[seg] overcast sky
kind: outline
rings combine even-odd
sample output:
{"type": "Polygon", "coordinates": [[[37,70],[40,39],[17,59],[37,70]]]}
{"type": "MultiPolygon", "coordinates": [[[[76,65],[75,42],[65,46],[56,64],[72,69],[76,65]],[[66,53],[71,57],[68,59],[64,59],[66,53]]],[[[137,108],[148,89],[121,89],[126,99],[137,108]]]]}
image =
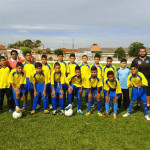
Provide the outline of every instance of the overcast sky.
{"type": "Polygon", "coordinates": [[[83,47],[90,47],[91,44],[96,43],[103,47],[127,47],[133,42],[143,42],[145,46],[150,47],[150,0],[0,0],[0,44],[9,45],[7,44],[15,42],[18,40],[22,40],[29,39],[34,40],[38,39],[42,41],[46,47],[53,48],[65,47],[72,48],[72,39],[74,39],[75,46],[76,48],[83,47]]]}

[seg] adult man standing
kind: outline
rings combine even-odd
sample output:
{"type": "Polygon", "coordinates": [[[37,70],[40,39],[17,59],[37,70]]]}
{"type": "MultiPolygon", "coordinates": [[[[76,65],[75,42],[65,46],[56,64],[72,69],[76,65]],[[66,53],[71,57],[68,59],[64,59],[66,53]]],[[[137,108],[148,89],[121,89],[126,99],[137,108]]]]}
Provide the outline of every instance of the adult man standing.
{"type": "MultiPolygon", "coordinates": [[[[148,80],[147,93],[147,105],[149,110],[150,108],[150,57],[147,56],[147,52],[145,47],[141,47],[140,49],[139,47],[139,54],[132,62],[132,64],[134,64],[138,66],[138,70],[143,73],[147,80],[148,80]]],[[[137,104],[136,109],[140,109],[140,101],[138,101],[137,104]]]]}
{"type": "Polygon", "coordinates": [[[13,69],[17,68],[16,67],[17,62],[23,62],[21,63],[25,62],[23,60],[18,58],[18,52],[15,50],[13,50],[9,53],[11,54],[11,58],[7,60],[6,64],[8,65],[6,66],[9,66],[13,69]]]}

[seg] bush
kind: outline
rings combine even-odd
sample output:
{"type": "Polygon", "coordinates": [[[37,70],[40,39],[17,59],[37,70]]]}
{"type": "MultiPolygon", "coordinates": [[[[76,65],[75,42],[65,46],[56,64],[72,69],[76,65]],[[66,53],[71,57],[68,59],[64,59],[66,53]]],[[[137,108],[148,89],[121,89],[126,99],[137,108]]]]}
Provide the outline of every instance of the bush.
{"type": "Polygon", "coordinates": [[[44,52],[42,50],[38,49],[34,52],[37,54],[42,54],[44,52]]]}
{"type": "Polygon", "coordinates": [[[121,59],[121,58],[126,57],[126,55],[125,50],[121,47],[120,47],[116,49],[115,52],[114,57],[121,59]]]}

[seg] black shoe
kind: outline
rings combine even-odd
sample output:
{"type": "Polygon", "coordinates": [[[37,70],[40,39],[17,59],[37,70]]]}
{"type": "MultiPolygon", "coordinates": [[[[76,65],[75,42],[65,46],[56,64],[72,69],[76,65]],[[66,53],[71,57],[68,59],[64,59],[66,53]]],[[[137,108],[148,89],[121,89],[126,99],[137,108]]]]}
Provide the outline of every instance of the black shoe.
{"type": "Polygon", "coordinates": [[[135,110],[140,110],[140,107],[142,106],[136,105],[135,110]]]}

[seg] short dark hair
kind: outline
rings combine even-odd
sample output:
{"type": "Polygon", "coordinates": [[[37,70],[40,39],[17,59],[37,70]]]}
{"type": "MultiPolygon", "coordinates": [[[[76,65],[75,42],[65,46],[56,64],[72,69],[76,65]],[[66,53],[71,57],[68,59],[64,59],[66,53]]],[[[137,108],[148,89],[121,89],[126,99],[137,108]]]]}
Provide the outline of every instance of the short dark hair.
{"type": "Polygon", "coordinates": [[[18,51],[14,50],[13,50],[10,52],[11,56],[13,52],[14,53],[18,54],[18,51]]]}
{"type": "Polygon", "coordinates": [[[114,72],[112,71],[108,71],[107,74],[107,78],[109,75],[113,75],[114,77],[114,72]]]}
{"type": "Polygon", "coordinates": [[[75,72],[77,70],[80,70],[80,66],[76,66],[75,68],[75,72]]]}
{"type": "Polygon", "coordinates": [[[21,62],[17,62],[16,67],[23,67],[23,64],[21,62]]]}
{"type": "Polygon", "coordinates": [[[38,61],[35,65],[35,68],[42,67],[42,64],[39,62],[38,61]]]}
{"type": "Polygon", "coordinates": [[[91,71],[97,71],[97,67],[95,66],[94,65],[91,69],[91,71]]]}
{"type": "Polygon", "coordinates": [[[42,60],[42,58],[46,58],[47,60],[47,56],[46,55],[42,55],[41,58],[42,60]]]}
{"type": "Polygon", "coordinates": [[[89,58],[88,57],[87,55],[83,55],[82,58],[85,57],[89,58]]]}
{"type": "Polygon", "coordinates": [[[60,65],[57,61],[54,65],[54,69],[57,65],[58,66],[60,67],[60,65]]]}
{"type": "Polygon", "coordinates": [[[62,55],[63,57],[63,52],[61,51],[60,50],[57,54],[57,56],[62,55]]]}
{"type": "Polygon", "coordinates": [[[31,54],[31,52],[30,51],[26,51],[24,54],[25,57],[27,54],[31,54]]]}
{"type": "Polygon", "coordinates": [[[141,49],[145,49],[146,52],[146,47],[142,46],[140,47],[139,48],[139,52],[141,49]]]}
{"type": "Polygon", "coordinates": [[[133,68],[133,67],[138,69],[138,65],[134,63],[132,63],[130,67],[130,69],[133,68]]]}
{"type": "Polygon", "coordinates": [[[0,60],[2,59],[6,59],[5,60],[7,59],[3,56],[2,57],[1,55],[0,60]]]}
{"type": "Polygon", "coordinates": [[[75,57],[75,54],[73,53],[69,55],[71,56],[69,57],[75,57]]]}
{"type": "Polygon", "coordinates": [[[95,54],[94,58],[96,58],[96,57],[100,59],[100,54],[95,54]]]}
{"type": "Polygon", "coordinates": [[[112,60],[112,57],[107,57],[107,60],[112,60]]]}
{"type": "Polygon", "coordinates": [[[126,62],[127,64],[127,62],[126,58],[122,58],[120,62],[123,63],[121,62],[126,62]]]}

